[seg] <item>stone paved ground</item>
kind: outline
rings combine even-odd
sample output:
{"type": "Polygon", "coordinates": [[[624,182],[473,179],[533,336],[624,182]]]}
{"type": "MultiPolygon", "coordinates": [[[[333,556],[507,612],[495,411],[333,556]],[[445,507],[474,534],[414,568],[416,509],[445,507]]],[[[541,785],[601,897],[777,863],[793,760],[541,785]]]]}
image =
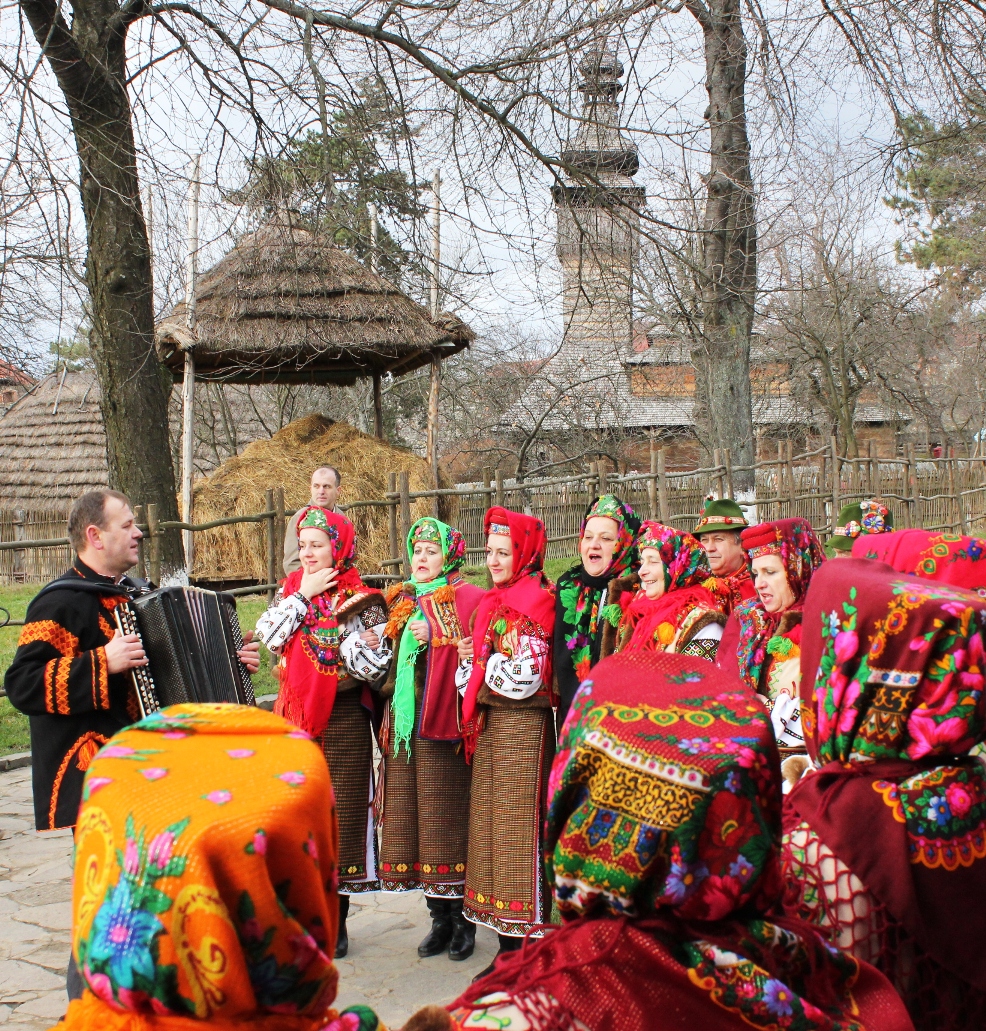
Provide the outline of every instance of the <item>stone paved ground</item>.
{"type": "MultiPolygon", "coordinates": [[[[34,830],[29,768],[0,773],[0,1024],[37,1031],[49,1028],[65,1011],[64,972],[69,950],[71,882],[70,871],[71,837],[68,831],[38,835],[34,830]]],[[[371,1005],[391,1028],[398,1028],[421,1004],[446,1002],[454,998],[496,953],[496,937],[491,931],[479,929],[474,957],[464,963],[452,963],[444,956],[420,961],[415,951],[429,924],[423,897],[418,893],[353,897],[349,921],[350,951],[347,958],[338,962],[340,974],[339,1008],[357,1003],[371,1005]]]]}

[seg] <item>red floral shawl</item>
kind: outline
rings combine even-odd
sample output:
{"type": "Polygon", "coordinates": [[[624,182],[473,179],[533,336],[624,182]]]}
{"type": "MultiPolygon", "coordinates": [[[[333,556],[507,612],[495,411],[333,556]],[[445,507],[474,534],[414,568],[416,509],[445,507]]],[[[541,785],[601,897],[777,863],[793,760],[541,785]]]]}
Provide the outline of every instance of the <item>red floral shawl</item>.
{"type": "Polygon", "coordinates": [[[986,540],[967,536],[931,532],[919,529],[911,529],[876,535],[861,536],[853,545],[852,557],[872,559],[884,562],[898,571],[986,593],[986,540]]]}
{"type": "Polygon", "coordinates": [[[801,693],[806,745],[821,770],[801,778],[787,802],[936,961],[965,981],[986,990],[986,910],[980,902],[986,897],[986,769],[967,753],[986,733],[982,634],[986,627],[986,602],[975,593],[897,573],[885,565],[854,558],[825,564],[813,581],[805,603],[801,693]]]}
{"type": "MultiPolygon", "coordinates": [[[[480,601],[476,609],[473,629],[474,659],[470,680],[464,696],[462,715],[467,757],[471,757],[479,730],[478,696],[484,680],[487,661],[492,653],[495,633],[502,634],[514,629],[523,634],[539,636],[550,642],[554,623],[555,601],[554,589],[543,573],[544,552],[547,540],[543,522],[537,518],[496,506],[487,511],[484,522],[484,534],[503,531],[492,527],[507,527],[512,545],[513,573],[507,582],[492,587],[480,601]],[[502,620],[505,626],[498,632],[498,625],[502,620]]],[[[544,683],[551,685],[551,666],[542,672],[544,683]]]]}
{"type": "Polygon", "coordinates": [[[545,843],[546,867],[565,926],[498,961],[493,973],[472,985],[450,1008],[459,1020],[494,992],[504,992],[536,1028],[573,1030],[577,1024],[608,1031],[767,1028],[789,1027],[809,1031],[900,1031],[911,1028],[905,1009],[883,977],[845,953],[829,949],[814,931],[801,923],[775,924],[769,915],[780,898],[781,787],[778,754],[768,714],[754,694],[706,661],[673,654],[637,651],[610,656],[596,665],[578,691],[565,723],[550,778],[545,843]]]}
{"type": "MultiPolygon", "coordinates": [[[[340,574],[329,590],[308,601],[304,622],[289,640],[284,649],[285,667],[274,711],[314,737],[325,730],[333,708],[337,690],[341,660],[339,650],[339,616],[358,595],[380,594],[364,585],[355,566],[356,544],[355,528],[349,519],[322,508],[326,519],[334,563],[340,574]]],[[[298,592],[304,573],[303,567],[289,574],[281,584],[284,597],[298,592]]],[[[318,506],[307,506],[299,520],[299,525],[307,513],[318,506]]]]}
{"type": "Polygon", "coordinates": [[[696,608],[720,612],[725,612],[725,603],[703,584],[712,576],[705,550],[693,535],[653,521],[645,521],[641,526],[637,549],[655,548],[659,551],[664,567],[665,592],[656,599],[649,598],[642,586],[630,603],[623,618],[624,626],[632,629],[632,635],[622,650],[651,649],[662,650],[660,627],[666,623],[672,636],[679,629],[684,618],[696,608]]]}
{"type": "Polygon", "coordinates": [[[717,654],[717,665],[724,670],[737,673],[753,691],[761,691],[760,679],[768,658],[768,643],[777,635],[783,617],[800,616],[805,595],[814,573],[823,564],[824,556],[821,544],[808,523],[803,519],[793,518],[753,526],[742,531],[742,542],[752,568],[752,559],[768,554],[779,554],[785,568],[788,581],[794,592],[794,603],[782,612],[768,613],[757,596],[738,605],[727,622],[717,654]]]}

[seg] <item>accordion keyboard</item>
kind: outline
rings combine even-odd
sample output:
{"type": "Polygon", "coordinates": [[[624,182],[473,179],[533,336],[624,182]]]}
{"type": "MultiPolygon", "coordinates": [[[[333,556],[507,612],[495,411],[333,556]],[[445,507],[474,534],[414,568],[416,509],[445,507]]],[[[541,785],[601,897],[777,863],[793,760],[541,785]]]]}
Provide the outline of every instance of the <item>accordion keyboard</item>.
{"type": "MultiPolygon", "coordinates": [[[[131,674],[141,713],[143,717],[160,710],[155,684],[147,666],[131,668],[131,674]]],[[[115,606],[114,613],[117,626],[123,635],[140,635],[135,613],[128,603],[124,602],[115,606]]]]}

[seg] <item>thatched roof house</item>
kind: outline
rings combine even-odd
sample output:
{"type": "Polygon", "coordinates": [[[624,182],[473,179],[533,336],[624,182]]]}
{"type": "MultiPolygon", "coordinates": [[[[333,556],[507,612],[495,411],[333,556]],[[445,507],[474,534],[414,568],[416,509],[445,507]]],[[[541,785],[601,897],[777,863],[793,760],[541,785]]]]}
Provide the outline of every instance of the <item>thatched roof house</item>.
{"type": "Polygon", "coordinates": [[[65,514],[73,501],[86,491],[108,485],[108,475],[105,433],[99,406],[99,387],[94,373],[58,370],[42,379],[17,400],[0,419],[0,510],[50,511],[65,514]]]}
{"type": "Polygon", "coordinates": [[[323,382],[349,385],[364,376],[387,373],[399,376],[429,363],[434,353],[444,358],[466,347],[475,334],[456,317],[443,315],[436,323],[426,310],[393,285],[330,242],[282,218],[243,237],[232,250],[198,280],[196,291],[196,330],[189,331],[184,301],[157,325],[156,337],[161,358],[178,379],[183,375],[184,351],[193,347],[197,378],[236,382],[323,382]]]}
{"type": "MultiPolygon", "coordinates": [[[[343,423],[315,414],[298,419],[268,438],[250,443],[242,452],[195,482],[193,492],[193,518],[198,523],[231,515],[253,513],[264,510],[266,489],[284,487],[286,508],[293,511],[309,501],[311,472],[322,463],[338,467],[342,478],[341,505],[365,499],[382,499],[389,489],[389,472],[408,471],[411,491],[431,489],[433,479],[427,462],[407,449],[384,442],[343,423]]],[[[252,523],[226,526],[196,534],[192,578],[206,581],[267,580],[265,524],[252,523]]],[[[363,573],[378,572],[389,550],[388,510],[383,507],[358,507],[347,513],[356,525],[358,537],[358,566],[363,573]]],[[[412,504],[412,519],[430,513],[429,502],[420,499],[412,504]]],[[[441,517],[452,518],[451,499],[442,498],[441,517]]]]}

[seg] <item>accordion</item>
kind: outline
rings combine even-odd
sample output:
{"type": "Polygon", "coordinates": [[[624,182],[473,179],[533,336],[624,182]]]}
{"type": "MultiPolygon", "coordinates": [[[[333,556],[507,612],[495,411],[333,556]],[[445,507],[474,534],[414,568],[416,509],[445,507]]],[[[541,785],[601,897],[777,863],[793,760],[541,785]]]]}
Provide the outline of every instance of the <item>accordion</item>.
{"type": "Polygon", "coordinates": [[[250,676],[236,654],[244,643],[232,595],[187,587],[165,587],[130,599],[114,608],[117,625],[124,634],[137,634],[149,663],[130,670],[143,716],[170,705],[188,702],[216,702],[256,705],[250,676]]]}

